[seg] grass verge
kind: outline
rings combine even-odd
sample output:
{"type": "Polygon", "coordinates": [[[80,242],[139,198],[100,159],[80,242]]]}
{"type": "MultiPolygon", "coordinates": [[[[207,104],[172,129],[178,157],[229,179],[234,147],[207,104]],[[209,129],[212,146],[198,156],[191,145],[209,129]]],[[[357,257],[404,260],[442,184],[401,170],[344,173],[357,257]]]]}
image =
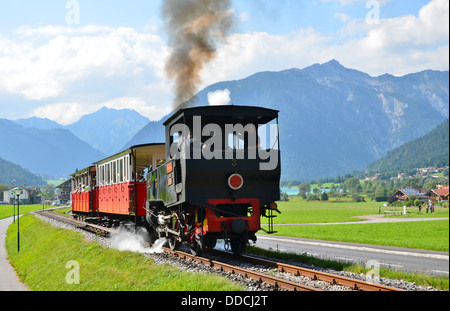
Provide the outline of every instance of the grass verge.
{"type": "Polygon", "coordinates": [[[17,252],[17,224],[12,224],[7,231],[6,247],[10,261],[16,270],[22,282],[35,291],[181,291],[237,291],[244,289],[227,279],[219,276],[196,273],[183,272],[172,266],[155,264],[153,260],[139,253],[125,252],[107,248],[97,243],[86,240],[80,233],[51,226],[33,215],[29,214],[20,218],[20,252],[17,252]],[[79,284],[70,284],[76,272],[74,262],[79,268],[79,284]]]}

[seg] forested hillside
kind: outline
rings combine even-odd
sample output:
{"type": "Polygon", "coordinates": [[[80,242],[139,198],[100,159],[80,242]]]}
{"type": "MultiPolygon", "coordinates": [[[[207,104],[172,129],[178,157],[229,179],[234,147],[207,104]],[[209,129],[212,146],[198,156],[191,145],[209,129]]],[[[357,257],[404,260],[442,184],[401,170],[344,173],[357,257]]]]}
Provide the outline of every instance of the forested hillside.
{"type": "Polygon", "coordinates": [[[370,165],[367,168],[368,172],[379,173],[388,173],[395,175],[399,172],[403,172],[415,168],[430,167],[440,167],[449,165],[449,118],[440,125],[429,133],[422,137],[401,146],[389,152],[386,156],[370,165]]]}
{"type": "Polygon", "coordinates": [[[18,165],[0,158],[0,184],[11,185],[12,180],[15,180],[14,185],[24,185],[31,186],[40,185],[44,185],[47,183],[36,175],[23,168],[18,165]]]}

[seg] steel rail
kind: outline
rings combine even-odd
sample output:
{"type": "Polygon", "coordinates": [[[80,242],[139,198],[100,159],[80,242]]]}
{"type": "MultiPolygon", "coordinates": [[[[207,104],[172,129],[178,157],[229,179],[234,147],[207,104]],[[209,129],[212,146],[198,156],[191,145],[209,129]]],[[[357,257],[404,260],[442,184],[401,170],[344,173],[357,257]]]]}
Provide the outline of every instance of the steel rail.
{"type": "Polygon", "coordinates": [[[198,257],[194,255],[184,252],[176,250],[172,250],[168,248],[163,248],[165,252],[172,254],[183,260],[193,260],[204,264],[212,268],[214,268],[233,274],[240,274],[245,277],[252,279],[260,283],[265,283],[275,287],[276,288],[283,289],[291,291],[322,291],[322,290],[315,288],[303,285],[268,275],[260,273],[243,268],[231,265],[218,261],[210,259],[203,257],[198,257]]]}
{"type": "MultiPolygon", "coordinates": [[[[275,268],[280,272],[284,272],[293,274],[297,276],[303,276],[308,277],[314,280],[319,280],[328,282],[334,285],[340,285],[348,287],[354,290],[365,291],[402,291],[402,290],[377,284],[335,275],[300,267],[278,262],[246,255],[242,255],[238,258],[249,263],[275,268]]],[[[222,256],[234,256],[231,253],[214,249],[209,252],[222,256]]]]}

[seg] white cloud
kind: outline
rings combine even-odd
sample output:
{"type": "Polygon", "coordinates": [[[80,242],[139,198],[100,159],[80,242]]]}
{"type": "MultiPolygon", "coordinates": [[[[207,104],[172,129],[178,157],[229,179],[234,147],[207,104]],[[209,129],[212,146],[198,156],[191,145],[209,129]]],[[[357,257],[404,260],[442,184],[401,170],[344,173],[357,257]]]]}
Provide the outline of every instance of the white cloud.
{"type": "MultiPolygon", "coordinates": [[[[93,112],[105,105],[111,108],[132,108],[154,121],[169,113],[172,102],[171,83],[166,77],[164,68],[169,49],[155,27],[148,27],[144,33],[129,27],[114,27],[91,25],[77,27],[51,26],[22,26],[16,31],[15,38],[0,36],[0,94],[28,100],[30,107],[27,114],[32,110],[34,115],[48,118],[66,124],[74,122],[84,114],[93,112]]],[[[264,32],[236,33],[228,37],[217,51],[217,58],[207,65],[202,73],[203,87],[219,81],[241,79],[260,71],[275,71],[293,68],[303,68],[315,63],[323,63],[335,58],[344,65],[375,75],[387,73],[402,75],[427,69],[448,70],[449,64],[449,0],[432,0],[419,11],[417,16],[407,15],[394,18],[381,18],[379,24],[370,25],[362,19],[352,19],[347,15],[336,13],[335,17],[345,21],[346,25],[328,37],[310,26],[284,35],[272,35],[264,32]]],[[[211,95],[212,101],[226,102],[229,98],[225,92],[211,95]]],[[[338,1],[345,6],[355,2],[367,2],[362,0],[321,0],[326,1],[338,1]]],[[[2,117],[12,108],[0,101],[2,117]]],[[[248,15],[242,14],[241,20],[249,19],[248,15]]],[[[383,4],[390,0],[384,0],[379,3],[383,4]]]]}
{"type": "Polygon", "coordinates": [[[107,102],[100,104],[100,107],[104,107],[116,109],[118,110],[123,109],[129,109],[134,110],[145,116],[151,120],[159,120],[163,117],[171,112],[171,109],[169,105],[157,105],[159,104],[149,105],[143,98],[124,97],[120,98],[117,98],[107,102]]]}
{"type": "MultiPolygon", "coordinates": [[[[158,120],[166,114],[170,105],[170,82],[165,78],[164,63],[168,54],[166,45],[158,35],[151,33],[139,33],[134,28],[122,27],[115,28],[102,26],[89,25],[84,27],[73,27],[51,26],[38,27],[24,26],[19,29],[15,40],[0,37],[0,95],[3,94],[22,97],[29,102],[30,110],[22,115],[27,115],[31,110],[36,116],[45,117],[66,124],[74,122],[84,114],[93,112],[103,105],[109,105],[116,108],[124,107],[133,108],[152,120],[158,120]]],[[[9,107],[2,107],[2,111],[6,114],[9,107]]]]}
{"type": "Polygon", "coordinates": [[[344,13],[336,13],[335,12],[334,17],[337,19],[343,22],[348,22],[351,18],[350,16],[344,13]]]}
{"type": "Polygon", "coordinates": [[[78,120],[85,114],[93,113],[102,107],[98,105],[84,105],[79,103],[73,102],[75,103],[65,103],[49,104],[39,107],[32,112],[32,115],[41,118],[47,118],[54,121],[64,125],[72,124],[78,120]]]}
{"type": "Polygon", "coordinates": [[[25,26],[19,29],[20,40],[12,41],[0,37],[0,75],[8,79],[0,79],[0,91],[15,94],[19,94],[30,100],[44,100],[53,99],[65,94],[73,83],[79,83],[91,77],[103,78],[118,77],[126,77],[131,81],[139,76],[144,71],[148,74],[161,78],[164,76],[164,59],[167,54],[164,43],[159,36],[147,33],[138,33],[135,29],[125,27],[113,28],[92,25],[79,28],[49,26],[36,28],[25,26]]]}
{"type": "Polygon", "coordinates": [[[49,104],[41,106],[32,111],[31,115],[42,118],[47,118],[63,125],[71,124],[79,120],[83,115],[95,112],[104,107],[120,110],[123,109],[131,109],[136,111],[145,116],[151,120],[159,120],[164,116],[170,113],[170,106],[158,105],[159,104],[149,105],[143,98],[125,97],[117,98],[105,102],[93,103],[72,102],[49,104]]]}
{"type": "Polygon", "coordinates": [[[241,79],[257,72],[282,70],[290,68],[307,66],[314,62],[330,60],[320,57],[322,47],[329,41],[329,38],[323,36],[312,28],[308,28],[285,36],[277,35],[276,36],[265,33],[258,32],[246,34],[235,34],[227,38],[226,43],[219,49],[217,58],[210,63],[206,65],[202,76],[203,78],[204,86],[225,80],[241,79]]]}
{"type": "Polygon", "coordinates": [[[303,29],[297,32],[281,36],[277,36],[264,33],[235,34],[229,37],[225,44],[219,50],[217,59],[208,64],[203,75],[204,86],[224,80],[240,79],[260,71],[276,71],[295,67],[303,68],[314,63],[323,63],[335,58],[345,66],[366,72],[372,75],[380,75],[386,73],[401,75],[428,69],[441,70],[448,70],[449,64],[449,57],[446,53],[449,49],[448,39],[449,33],[449,8],[447,0],[433,0],[421,9],[418,16],[409,15],[386,19],[381,19],[379,25],[369,25],[363,20],[350,20],[347,25],[338,33],[342,39],[337,43],[334,37],[326,37],[316,30],[312,28],[303,29]]]}

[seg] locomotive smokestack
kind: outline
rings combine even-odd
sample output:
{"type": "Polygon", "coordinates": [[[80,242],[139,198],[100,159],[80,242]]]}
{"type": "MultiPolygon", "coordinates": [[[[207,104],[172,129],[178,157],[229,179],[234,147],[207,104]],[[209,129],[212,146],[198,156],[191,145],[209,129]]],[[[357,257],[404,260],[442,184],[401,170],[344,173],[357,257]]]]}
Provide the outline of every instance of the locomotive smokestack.
{"type": "Polygon", "coordinates": [[[231,28],[233,23],[231,4],[231,0],[164,0],[162,10],[162,14],[166,24],[166,28],[169,36],[169,44],[172,49],[172,52],[165,66],[166,74],[175,81],[175,99],[174,106],[177,107],[194,96],[197,90],[197,86],[201,83],[200,73],[206,63],[212,60],[216,55],[216,45],[218,41],[224,39],[227,35],[231,28]]]}

